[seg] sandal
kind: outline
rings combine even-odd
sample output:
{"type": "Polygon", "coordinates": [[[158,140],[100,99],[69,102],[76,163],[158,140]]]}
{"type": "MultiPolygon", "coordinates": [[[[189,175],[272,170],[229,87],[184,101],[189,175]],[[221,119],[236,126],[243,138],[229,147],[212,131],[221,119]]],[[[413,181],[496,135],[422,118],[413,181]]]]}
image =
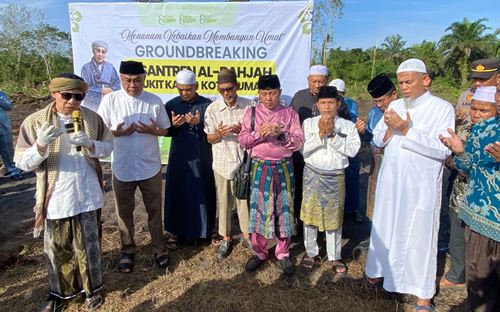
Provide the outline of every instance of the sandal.
{"type": "Polygon", "coordinates": [[[179,245],[179,241],[176,236],[171,236],[167,241],[167,248],[172,251],[174,251],[178,249],[179,245]]]}
{"type": "Polygon", "coordinates": [[[336,274],[336,275],[343,276],[347,274],[348,269],[345,263],[341,260],[333,260],[332,262],[331,260],[332,270],[333,268],[336,274]]]}
{"type": "Polygon", "coordinates": [[[131,273],[133,269],[134,264],[134,260],[135,254],[123,253],[122,252],[120,261],[118,267],[118,268],[121,273],[131,273]]]}
{"type": "Polygon", "coordinates": [[[159,253],[154,253],[154,257],[156,265],[160,268],[167,268],[170,263],[170,259],[168,253],[164,252],[165,253],[157,254],[159,253]]]}
{"type": "Polygon", "coordinates": [[[66,305],[66,303],[62,300],[58,298],[56,299],[54,299],[48,300],[40,310],[37,311],[41,312],[45,312],[62,311],[65,309],[66,305]]]}
{"type": "Polygon", "coordinates": [[[316,257],[311,257],[307,256],[303,258],[302,263],[303,268],[307,270],[312,270],[316,262],[316,257]]]}
{"type": "Polygon", "coordinates": [[[103,299],[101,295],[97,294],[95,295],[94,295],[85,299],[85,307],[90,310],[97,310],[103,303],[103,299]]]}
{"type": "Polygon", "coordinates": [[[212,233],[211,238],[211,244],[214,246],[220,246],[223,240],[223,237],[217,233],[212,233]]]}
{"type": "Polygon", "coordinates": [[[414,308],[415,312],[422,311],[429,311],[434,312],[435,310],[435,306],[433,305],[428,306],[424,305],[420,305],[414,304],[414,308]]]}
{"type": "Polygon", "coordinates": [[[382,288],[383,282],[383,278],[369,278],[368,276],[364,275],[364,282],[366,286],[370,289],[377,289],[382,288]]]}

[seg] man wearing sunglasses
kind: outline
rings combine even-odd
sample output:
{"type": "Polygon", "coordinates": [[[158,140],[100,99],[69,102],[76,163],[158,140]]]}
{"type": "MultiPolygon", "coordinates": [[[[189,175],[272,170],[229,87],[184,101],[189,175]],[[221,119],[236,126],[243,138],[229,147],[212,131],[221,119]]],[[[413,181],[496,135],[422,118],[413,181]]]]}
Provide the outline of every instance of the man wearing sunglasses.
{"type": "Polygon", "coordinates": [[[219,234],[224,238],[216,253],[218,259],[224,258],[228,254],[231,243],[231,215],[233,206],[236,206],[242,238],[242,243],[245,248],[251,249],[251,244],[248,232],[248,209],[247,200],[236,199],[235,194],[234,176],[244,157],[244,149],[240,147],[237,136],[241,129],[241,124],[245,110],[250,104],[250,100],[237,95],[239,87],[234,69],[222,68],[218,75],[218,88],[221,98],[209,105],[205,114],[205,131],[208,141],[212,146],[213,161],[212,166],[215,179],[219,221],[219,234]]]}
{"type": "Polygon", "coordinates": [[[82,293],[86,295],[85,305],[90,309],[97,309],[102,303],[102,297],[97,293],[102,287],[100,238],[100,210],[103,206],[102,170],[98,158],[110,156],[112,148],[112,135],[99,115],[89,109],[80,106],[89,87],[81,78],[73,74],[61,74],[50,81],[49,89],[54,100],[51,104],[27,117],[22,123],[16,147],[15,158],[16,163],[23,171],[36,171],[37,181],[34,236],[38,238],[44,229],[44,254],[47,260],[49,283],[49,294],[48,301],[42,311],[60,310],[65,304],[64,299],[72,298],[82,293]],[[80,113],[72,115],[76,111],[80,113]]]}

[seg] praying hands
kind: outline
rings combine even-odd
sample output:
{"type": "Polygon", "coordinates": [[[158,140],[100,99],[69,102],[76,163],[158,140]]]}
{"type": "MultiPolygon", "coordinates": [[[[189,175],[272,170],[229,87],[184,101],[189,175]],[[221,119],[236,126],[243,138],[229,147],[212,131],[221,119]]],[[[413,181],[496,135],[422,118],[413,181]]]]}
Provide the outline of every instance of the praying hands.
{"type": "Polygon", "coordinates": [[[384,114],[384,121],[390,130],[391,128],[393,132],[395,131],[400,133],[404,135],[406,135],[410,127],[411,122],[411,118],[410,117],[409,112],[406,112],[406,118],[404,121],[399,115],[399,114],[392,109],[388,109],[384,114]]]}
{"type": "Polygon", "coordinates": [[[334,117],[332,116],[323,115],[319,120],[318,124],[319,132],[320,137],[322,138],[329,134],[333,131],[335,126],[334,117]]]}

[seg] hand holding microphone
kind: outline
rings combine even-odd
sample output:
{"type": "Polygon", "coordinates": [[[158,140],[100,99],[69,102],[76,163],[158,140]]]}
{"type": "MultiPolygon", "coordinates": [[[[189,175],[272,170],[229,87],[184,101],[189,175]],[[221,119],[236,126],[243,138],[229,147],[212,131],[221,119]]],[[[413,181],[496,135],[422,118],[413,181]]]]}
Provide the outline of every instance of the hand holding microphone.
{"type": "MultiPolygon", "coordinates": [[[[74,128],[75,133],[78,133],[80,130],[80,120],[81,114],[80,110],[74,110],[72,113],[73,122],[74,128]]],[[[81,151],[81,145],[77,145],[76,147],[76,151],[79,152],[81,151]]]]}
{"type": "Polygon", "coordinates": [[[81,131],[77,131],[79,132],[72,133],[70,136],[70,143],[77,146],[77,151],[79,151],[78,149],[79,147],[81,151],[81,149],[82,145],[88,149],[92,148],[94,144],[93,140],[88,137],[88,135],[81,131]]]}

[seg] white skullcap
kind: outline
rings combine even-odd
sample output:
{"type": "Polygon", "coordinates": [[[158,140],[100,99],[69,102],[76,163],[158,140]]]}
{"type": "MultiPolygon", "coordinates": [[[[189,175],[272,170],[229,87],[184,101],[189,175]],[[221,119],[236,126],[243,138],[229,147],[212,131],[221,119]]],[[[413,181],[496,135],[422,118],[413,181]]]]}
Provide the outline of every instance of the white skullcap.
{"type": "Polygon", "coordinates": [[[315,75],[328,76],[328,70],[326,66],[322,65],[314,65],[310,67],[309,75],[315,75]]]}
{"type": "Polygon", "coordinates": [[[108,44],[104,41],[103,41],[97,40],[99,41],[94,41],[92,44],[92,48],[93,50],[100,47],[104,48],[107,52],[108,50],[108,44]]]}
{"type": "Polygon", "coordinates": [[[185,69],[180,71],[179,71],[176,76],[176,82],[179,84],[191,85],[196,84],[196,78],[194,72],[193,72],[189,70],[185,69]]]}
{"type": "Polygon", "coordinates": [[[405,61],[400,64],[397,70],[397,74],[401,73],[402,72],[412,72],[427,73],[426,65],[425,65],[423,61],[420,60],[415,58],[412,58],[405,61]]]}
{"type": "Polygon", "coordinates": [[[495,86],[484,86],[486,87],[481,87],[477,88],[472,98],[472,100],[476,100],[485,102],[496,103],[495,98],[495,94],[497,91],[495,86]]]}
{"type": "Polygon", "coordinates": [[[334,79],[329,83],[329,87],[330,86],[336,87],[337,91],[341,92],[345,92],[346,86],[345,87],[345,82],[341,79],[334,79]]]}

